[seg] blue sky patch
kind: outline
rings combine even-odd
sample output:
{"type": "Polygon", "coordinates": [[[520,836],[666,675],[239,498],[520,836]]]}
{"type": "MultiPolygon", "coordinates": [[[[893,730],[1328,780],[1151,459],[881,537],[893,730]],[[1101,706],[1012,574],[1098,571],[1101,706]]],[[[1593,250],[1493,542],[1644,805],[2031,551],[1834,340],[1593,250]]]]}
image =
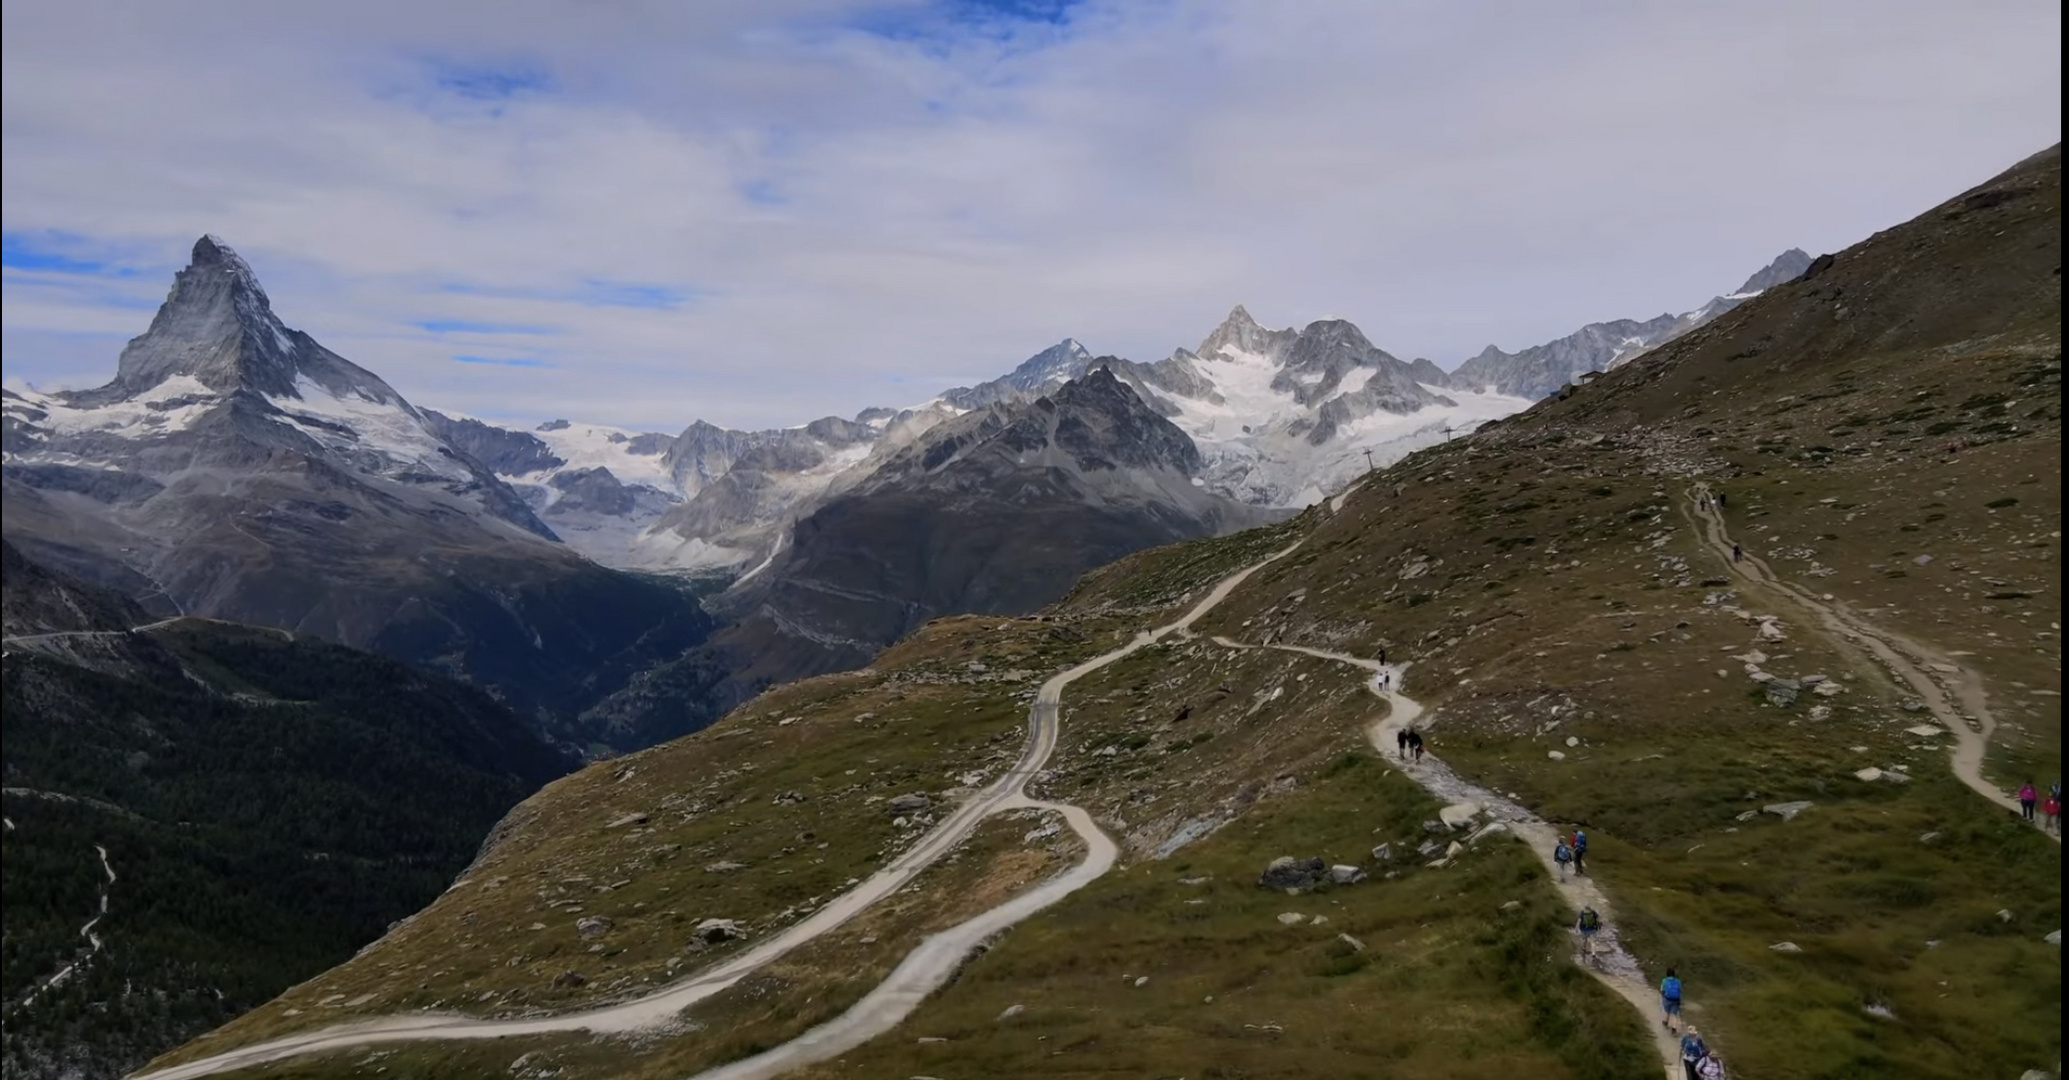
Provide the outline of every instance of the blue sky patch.
{"type": "Polygon", "coordinates": [[[451,319],[433,319],[413,323],[418,328],[434,334],[455,334],[554,335],[562,332],[554,327],[531,324],[499,323],[451,319]]]}
{"type": "Polygon", "coordinates": [[[131,277],[139,273],[135,268],[85,255],[81,249],[91,246],[85,238],[63,232],[0,232],[0,267],[23,271],[100,276],[131,277]]]}
{"type": "Polygon", "coordinates": [[[528,62],[514,62],[502,64],[472,64],[433,59],[430,63],[434,84],[440,89],[460,97],[478,101],[505,101],[525,93],[551,91],[556,85],[552,75],[542,66],[528,62]]]}
{"type": "Polygon", "coordinates": [[[888,7],[866,14],[854,22],[856,28],[883,38],[943,47],[957,38],[973,37],[1008,42],[1030,32],[1055,31],[1066,27],[1083,0],[935,0],[931,2],[888,7]]]}

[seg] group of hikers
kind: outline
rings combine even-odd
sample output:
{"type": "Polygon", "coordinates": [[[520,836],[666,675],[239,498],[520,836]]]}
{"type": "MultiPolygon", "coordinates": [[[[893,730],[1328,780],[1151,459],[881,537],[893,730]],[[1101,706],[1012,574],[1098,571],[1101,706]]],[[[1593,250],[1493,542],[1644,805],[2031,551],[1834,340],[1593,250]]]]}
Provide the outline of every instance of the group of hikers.
{"type": "MultiPolygon", "coordinates": [[[[1682,1022],[1683,983],[1675,968],[1669,966],[1659,986],[1663,1026],[1672,1034],[1678,1027],[1680,1056],[1687,1080],[1725,1080],[1726,1074],[1722,1060],[1707,1045],[1695,1028],[1682,1022]]],[[[1604,924],[1599,912],[1591,906],[1582,906],[1575,924],[1580,939],[1583,958],[1591,962],[1596,956],[1596,938],[1604,924]]],[[[1575,836],[1582,851],[1585,846],[1585,834],[1577,830],[1575,836]]],[[[1563,852],[1573,847],[1572,842],[1562,838],[1559,847],[1563,852]]],[[[1562,871],[1566,860],[1561,859],[1562,871]]]]}
{"type": "Polygon", "coordinates": [[[2061,783],[2057,781],[2050,785],[2049,791],[2044,800],[2039,800],[2035,785],[2030,779],[2019,790],[2017,795],[2023,819],[2030,823],[2035,821],[2036,801],[2044,818],[2044,829],[2049,832],[2059,832],[2061,808],[2061,783]]]}
{"type": "Polygon", "coordinates": [[[1405,727],[1397,731],[1397,747],[1400,758],[1405,761],[1412,755],[1415,762],[1420,763],[1424,753],[1424,741],[1422,735],[1413,728],[1405,727]]]}

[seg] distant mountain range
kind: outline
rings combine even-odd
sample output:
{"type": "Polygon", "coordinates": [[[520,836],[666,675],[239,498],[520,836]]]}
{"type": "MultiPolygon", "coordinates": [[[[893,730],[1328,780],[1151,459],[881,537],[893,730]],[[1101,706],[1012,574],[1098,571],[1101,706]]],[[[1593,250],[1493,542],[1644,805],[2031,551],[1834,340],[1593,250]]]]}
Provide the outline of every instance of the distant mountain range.
{"type": "Polygon", "coordinates": [[[5,536],[35,560],[130,596],[154,615],[193,614],[287,630],[363,648],[476,682],[568,747],[642,745],[690,729],[760,684],[865,663],[875,651],[929,617],[960,611],[1030,611],[1062,594],[1083,571],[1142,547],[1235,529],[1282,515],[1339,488],[1371,466],[1528,407],[1536,398],[1699,325],[1809,262],[1791,250],[1737,290],[1684,315],[1592,325],[1559,340],[1514,354],[1483,352],[1451,373],[1424,359],[1402,361],[1372,344],[1354,324],[1324,319],[1299,329],[1267,329],[1239,306],[1195,347],[1148,364],[1097,356],[1070,338],[1031,357],[998,379],[951,389],[908,409],[873,408],[792,428],[733,432],[700,421],[671,436],[558,420],[525,432],[418,407],[367,370],[284,325],[250,267],[223,242],[205,236],[146,332],[127,345],[109,384],[91,391],[5,391],[5,536]],[[734,580],[719,626],[698,594],[734,580]]]}
{"type": "Polygon", "coordinates": [[[674,436],[556,419],[527,432],[426,412],[436,429],[491,470],[570,546],[607,565],[638,569],[741,573],[768,560],[796,522],[833,497],[858,486],[928,429],[974,409],[1046,395],[1097,366],[1105,366],[1193,441],[1201,454],[1200,478],[1207,491],[1264,508],[1298,508],[1342,487],[1356,473],[1524,408],[1590,371],[1606,370],[1708,322],[1764,289],[1802,274],[1811,257],[1791,248],[1735,289],[1685,313],[1590,324],[1565,337],[1510,354],[1492,346],[1448,373],[1426,359],[1404,362],[1375,346],[1350,322],[1326,319],[1298,329],[1266,329],[1240,305],[1198,345],[1151,363],[1099,357],[1075,339],[1064,339],[987,383],[950,389],[915,407],[865,409],[852,418],[827,417],[797,427],[760,431],[726,430],[698,420],[674,436]]]}

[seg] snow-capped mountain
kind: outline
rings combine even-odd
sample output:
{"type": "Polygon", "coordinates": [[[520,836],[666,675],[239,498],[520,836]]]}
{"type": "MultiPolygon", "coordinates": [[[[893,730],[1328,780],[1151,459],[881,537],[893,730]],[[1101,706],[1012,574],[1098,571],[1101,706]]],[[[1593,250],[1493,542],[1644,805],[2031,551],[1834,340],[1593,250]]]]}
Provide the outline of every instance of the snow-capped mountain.
{"type": "Polygon", "coordinates": [[[417,409],[383,380],[281,323],[251,268],[219,239],[204,237],[147,330],[122,350],[114,379],[98,389],[74,392],[6,391],[0,440],[5,536],[35,560],[134,597],[156,613],[211,616],[335,640],[469,676],[553,728],[646,663],[700,641],[711,621],[680,591],[603,568],[572,553],[490,466],[446,435],[446,419],[417,409]]]}
{"type": "Polygon", "coordinates": [[[1383,465],[1457,431],[1528,407],[1530,400],[1485,392],[1453,393],[1445,373],[1428,360],[1401,361],[1373,345],[1356,326],[1344,320],[1322,320],[1300,329],[1265,329],[1240,304],[1195,350],[1181,349],[1153,365],[1117,365],[1117,371],[1156,409],[1194,440],[1204,460],[1200,481],[1210,491],[1254,505],[1292,508],[1317,501],[1375,463],[1383,465]]]}
{"type": "Polygon", "coordinates": [[[875,408],[785,429],[737,432],[698,421],[673,437],[556,420],[525,433],[428,413],[440,432],[495,471],[565,543],[608,565],[644,569],[749,573],[768,564],[787,542],[794,522],[868,479],[937,425],[990,406],[1035,400],[1103,365],[1194,442],[1202,458],[1195,481],[1209,493],[1264,507],[1299,507],[1340,489],[1362,471],[1525,408],[1589,371],[1604,370],[1704,324],[1770,285],[1800,275],[1810,258],[1792,249],[1729,293],[1686,313],[1591,324],[1562,338],[1510,354],[1492,346],[1448,373],[1424,358],[1405,362],[1383,351],[1347,320],[1322,320],[1300,328],[1266,328],[1239,305],[1194,348],[1181,348],[1153,364],[1098,357],[1074,338],[1044,349],[995,380],[949,390],[908,409],[875,408]]]}

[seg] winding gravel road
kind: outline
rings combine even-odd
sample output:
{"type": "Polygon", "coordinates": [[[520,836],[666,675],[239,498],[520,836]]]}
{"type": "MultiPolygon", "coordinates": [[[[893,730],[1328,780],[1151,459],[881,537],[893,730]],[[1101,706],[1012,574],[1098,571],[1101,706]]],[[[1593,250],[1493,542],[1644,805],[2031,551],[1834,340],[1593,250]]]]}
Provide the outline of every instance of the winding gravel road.
{"type": "Polygon", "coordinates": [[[698,1075],[697,1080],[741,1080],[774,1076],[802,1065],[832,1058],[895,1026],[956,971],[970,953],[984,941],[1106,874],[1119,851],[1081,807],[1029,798],[1025,787],[1046,765],[1059,740],[1061,692],[1073,682],[1172,634],[1182,634],[1257,570],[1297,549],[1297,542],[1223,579],[1178,621],[1136,635],[1129,643],[1053,676],[1040,687],[1029,714],[1029,742],[1014,766],[958,809],[891,864],[787,930],[719,964],[654,993],[611,1006],[553,1016],[506,1020],[415,1014],[342,1025],[262,1042],[156,1071],[134,1074],[134,1080],[189,1080],[298,1056],[410,1041],[487,1039],[564,1032],[621,1033],[657,1027],[763,966],[840,925],[906,885],[959,844],[985,818],[1002,811],[1031,807],[1059,812],[1086,844],[1087,856],[1074,868],[976,917],[925,939],[882,983],[841,1016],[765,1052],[698,1075]]]}

